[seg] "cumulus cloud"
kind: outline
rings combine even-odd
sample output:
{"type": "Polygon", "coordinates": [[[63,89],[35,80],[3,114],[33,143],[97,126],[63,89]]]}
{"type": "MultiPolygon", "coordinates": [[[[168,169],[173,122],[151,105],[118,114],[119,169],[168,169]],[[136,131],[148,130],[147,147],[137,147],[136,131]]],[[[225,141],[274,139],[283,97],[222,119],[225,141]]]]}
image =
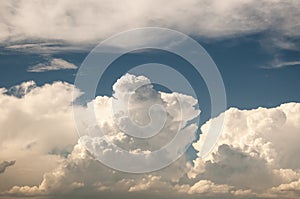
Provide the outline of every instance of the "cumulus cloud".
{"type": "Polygon", "coordinates": [[[4,173],[7,167],[13,166],[14,165],[16,161],[2,161],[4,162],[0,163],[0,173],[4,173]]]}
{"type": "MultiPolygon", "coordinates": [[[[143,192],[149,193],[153,192],[162,193],[167,193],[171,194],[169,190],[173,190],[172,185],[172,179],[169,175],[177,176],[175,172],[180,172],[181,164],[171,165],[172,172],[161,172],[150,174],[137,175],[120,172],[111,169],[98,162],[86,149],[82,144],[78,143],[74,148],[71,154],[56,168],[52,171],[45,173],[42,182],[37,186],[15,186],[5,193],[11,195],[21,195],[26,196],[39,195],[62,194],[71,193],[77,190],[89,191],[90,193],[113,192],[127,193],[130,192],[143,192]]],[[[184,158],[179,162],[183,163],[187,160],[184,158]]],[[[186,168],[184,172],[188,172],[186,168]]]]}
{"type": "Polygon", "coordinates": [[[104,0],[98,1],[94,0],[84,1],[80,0],[74,1],[70,0],[64,1],[50,1],[19,0],[15,1],[2,1],[0,8],[0,29],[1,33],[0,42],[8,42],[37,39],[44,40],[61,40],[78,43],[83,42],[91,42],[103,39],[116,33],[132,28],[150,26],[155,26],[173,28],[190,34],[208,37],[223,37],[267,31],[285,36],[299,36],[299,28],[298,18],[300,17],[299,2],[294,0],[283,1],[275,0],[250,0],[244,1],[230,0],[225,2],[201,0],[159,1],[154,2],[149,0],[135,2],[128,0],[120,2],[104,0]]]}
{"type": "MultiPolygon", "coordinates": [[[[261,108],[250,110],[239,110],[235,108],[231,108],[225,112],[225,122],[223,131],[212,154],[204,159],[198,157],[194,162],[194,166],[189,174],[190,178],[201,179],[207,179],[217,183],[226,184],[241,189],[251,189],[253,193],[259,194],[278,186],[283,183],[287,184],[291,183],[299,178],[300,163],[298,158],[295,158],[299,152],[298,142],[300,123],[300,119],[299,115],[300,103],[287,103],[275,108],[265,109],[267,108],[261,108]]],[[[206,136],[207,129],[211,123],[212,119],[201,127],[203,133],[199,141],[194,144],[195,149],[200,151],[206,136]]],[[[291,191],[296,194],[296,189],[291,191]]]]}
{"type": "MultiPolygon", "coordinates": [[[[40,182],[26,182],[20,183],[14,182],[14,186],[6,186],[6,190],[2,190],[2,195],[11,196],[22,196],[53,195],[79,193],[90,193],[100,195],[121,193],[124,197],[139,193],[144,195],[151,194],[190,198],[198,197],[209,198],[295,198],[299,197],[300,162],[298,158],[299,151],[300,103],[286,103],[274,108],[259,108],[251,110],[240,110],[236,108],[231,108],[224,112],[225,118],[223,131],[215,147],[210,155],[205,158],[197,157],[192,163],[186,154],[168,167],[158,171],[144,174],[133,174],[116,171],[104,165],[96,160],[96,154],[109,148],[96,138],[92,131],[78,140],[77,144],[67,135],[74,130],[74,124],[69,120],[71,116],[70,109],[71,98],[68,97],[73,86],[65,83],[57,82],[53,84],[33,88],[25,93],[21,97],[17,97],[5,94],[6,90],[2,88],[0,101],[4,106],[0,106],[7,115],[6,120],[20,116],[18,125],[7,125],[4,121],[0,126],[6,125],[4,129],[16,138],[6,138],[0,146],[6,146],[11,150],[0,150],[1,157],[10,158],[17,152],[24,151],[15,158],[18,162],[24,155],[30,163],[26,165],[24,159],[20,164],[25,168],[32,167],[32,159],[28,160],[30,148],[39,153],[33,157],[39,157],[39,164],[44,160],[51,157],[45,164],[56,161],[54,165],[43,170],[43,176],[39,175],[40,182]],[[49,155],[49,151],[56,147],[62,149],[71,142],[75,145],[66,158],[56,155],[49,155]],[[95,143],[100,151],[86,150],[89,143],[95,143]],[[36,123],[36,119],[48,128],[41,130],[36,123]],[[27,126],[31,126],[36,131],[26,131],[27,126]],[[63,120],[64,124],[58,121],[52,118],[63,120]],[[25,111],[27,115],[21,118],[25,111]],[[27,136],[22,136],[22,130],[27,136]],[[62,95],[56,96],[56,92],[62,95]]],[[[170,126],[181,119],[185,125],[189,125],[189,120],[199,114],[194,107],[195,99],[175,93],[167,93],[157,92],[149,84],[151,80],[141,76],[124,75],[113,87],[115,92],[113,97],[99,96],[83,107],[77,107],[84,115],[91,109],[95,112],[97,124],[107,136],[111,142],[135,153],[150,151],[161,146],[163,142],[156,143],[155,138],[145,141],[140,141],[124,134],[118,127],[118,122],[111,111],[113,100],[125,100],[131,94],[128,107],[132,108],[134,121],[140,124],[149,123],[149,115],[144,114],[153,102],[160,104],[165,107],[168,113],[167,124],[170,126]],[[176,101],[177,96],[184,98],[187,103],[183,106],[188,110],[182,117],[178,117],[176,101]],[[134,90],[135,85],[142,85],[142,90],[134,90]]],[[[192,146],[200,152],[212,121],[219,118],[213,118],[201,127],[202,135],[192,146]]],[[[15,165],[0,176],[15,176],[10,171],[19,172],[15,165]]],[[[167,134],[173,134],[172,127],[163,130],[167,134]]],[[[188,137],[194,133],[192,128],[187,134],[188,137]]],[[[162,136],[158,142],[170,138],[162,136]]]]}
{"type": "Polygon", "coordinates": [[[228,193],[231,188],[230,186],[226,185],[217,185],[214,183],[210,181],[206,180],[200,180],[191,187],[189,188],[188,192],[189,194],[193,194],[197,193],[200,194],[204,193],[208,194],[213,193],[228,193]]]}
{"type": "Polygon", "coordinates": [[[69,84],[61,82],[56,82],[52,84],[46,84],[38,88],[33,81],[25,82],[8,90],[3,89],[0,93],[0,110],[1,114],[0,119],[0,157],[4,159],[10,159],[17,160],[18,163],[1,175],[1,183],[0,192],[14,185],[35,184],[39,182],[45,172],[56,167],[58,163],[62,160],[65,153],[70,153],[77,140],[77,137],[72,116],[72,110],[71,106],[72,98],[73,86],[69,84]]]}
{"type": "Polygon", "coordinates": [[[278,196],[278,195],[282,197],[295,198],[299,198],[300,184],[300,178],[299,180],[293,181],[289,183],[285,184],[282,184],[276,187],[273,187],[270,189],[268,191],[265,195],[273,196],[278,196]]]}
{"type": "MultiPolygon", "coordinates": [[[[59,82],[38,87],[32,82],[26,82],[11,89],[9,93],[4,88],[1,93],[2,111],[7,113],[0,126],[6,129],[6,134],[14,137],[1,140],[4,150],[0,152],[7,156],[11,156],[18,153],[17,159],[24,168],[16,168],[21,170],[30,169],[32,173],[38,173],[30,156],[36,159],[36,164],[41,165],[40,161],[49,165],[42,170],[58,165],[56,169],[43,175],[43,181],[37,186],[20,186],[25,183],[14,182],[15,186],[4,193],[12,195],[34,195],[70,192],[87,187],[92,190],[99,190],[114,189],[123,191],[138,192],[147,187],[157,188],[156,182],[164,177],[168,182],[161,183],[170,186],[169,182],[177,181],[187,170],[185,156],[173,166],[177,174],[170,172],[164,172],[153,175],[144,176],[123,174],[107,168],[98,162],[94,156],[102,151],[92,154],[86,150],[86,137],[81,137],[70,155],[65,159],[59,154],[52,154],[53,150],[62,152],[74,143],[74,125],[71,112],[71,91],[75,88],[70,84],[59,82]],[[17,126],[10,124],[8,118],[13,122],[16,114],[19,118],[17,126]],[[153,181],[153,183],[142,185],[137,184],[144,179],[153,181]],[[91,171],[88,175],[85,170],[91,171]],[[116,182],[120,185],[115,187],[116,182]]],[[[112,142],[121,146],[126,146],[134,154],[159,147],[176,133],[179,127],[185,127],[186,140],[195,139],[196,127],[186,123],[201,112],[193,106],[198,102],[191,97],[175,93],[168,94],[155,91],[151,85],[143,85],[140,90],[130,90],[131,86],[140,85],[140,81],[144,83],[151,83],[147,78],[140,76],[124,75],[114,86],[115,93],[113,97],[98,97],[86,107],[75,107],[86,113],[91,107],[95,110],[98,124],[106,135],[110,138],[112,142]],[[148,116],[145,112],[145,107],[149,108],[152,103],[159,103],[166,108],[168,115],[162,137],[154,137],[146,142],[126,135],[119,129],[111,115],[112,99],[125,100],[131,92],[130,112],[140,112],[141,116],[134,114],[135,122],[142,123],[150,122],[148,116]],[[182,104],[186,110],[178,113],[179,104],[176,99],[187,100],[182,104]]],[[[97,146],[103,147],[100,142],[96,142],[97,146]]],[[[92,141],[98,141],[91,136],[92,141]]],[[[13,176],[12,173],[5,177],[13,176]]],[[[32,181],[26,184],[33,184],[32,181]]]]}
{"type": "MultiPolygon", "coordinates": [[[[140,168],[150,172],[152,168],[163,167],[162,160],[171,161],[178,158],[178,154],[183,154],[186,148],[195,138],[197,127],[194,123],[188,124],[188,122],[198,116],[200,111],[195,108],[198,102],[194,98],[174,92],[172,93],[165,93],[156,91],[150,83],[150,80],[145,77],[126,74],[122,77],[114,84],[113,89],[114,93],[112,98],[102,97],[98,97],[92,102],[88,104],[88,108],[95,111],[99,126],[99,131],[93,129],[94,123],[92,122],[85,124],[80,130],[87,132],[86,135],[80,138],[80,142],[87,147],[96,158],[111,162],[108,164],[120,165],[126,172],[126,168],[133,172],[139,172],[140,168]],[[114,146],[114,144],[123,147],[126,151],[114,146]],[[162,152],[150,153],[155,150],[160,150],[162,152]],[[181,139],[174,139],[175,135],[181,139]],[[85,129],[91,129],[90,133],[85,129]],[[108,138],[110,143],[104,140],[108,138]]],[[[86,121],[86,116],[81,118],[86,121]]],[[[81,112],[77,114],[81,117],[81,112]]]]}
{"type": "Polygon", "coordinates": [[[36,65],[29,67],[27,71],[30,72],[44,72],[49,71],[62,70],[73,69],[77,69],[77,66],[67,61],[62,59],[54,58],[55,59],[51,59],[48,63],[40,63],[36,65]]]}

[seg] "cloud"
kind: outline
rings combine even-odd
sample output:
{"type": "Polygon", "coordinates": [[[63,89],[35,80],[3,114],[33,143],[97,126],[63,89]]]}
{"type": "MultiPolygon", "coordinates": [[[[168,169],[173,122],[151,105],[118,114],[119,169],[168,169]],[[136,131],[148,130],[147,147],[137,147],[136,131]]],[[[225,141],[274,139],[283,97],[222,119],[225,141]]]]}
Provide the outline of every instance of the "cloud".
{"type": "Polygon", "coordinates": [[[279,50],[298,51],[300,50],[299,47],[299,41],[293,37],[271,36],[273,37],[264,38],[264,39],[259,41],[261,45],[267,49],[268,51],[273,52],[279,49],[279,50]]]}
{"type": "MultiPolygon", "coordinates": [[[[3,90],[0,97],[2,112],[7,114],[0,122],[3,129],[1,137],[7,138],[0,141],[1,155],[9,157],[15,156],[19,163],[19,167],[13,172],[21,174],[18,179],[22,183],[14,181],[1,188],[12,187],[7,191],[3,193],[7,195],[26,195],[31,196],[35,195],[72,192],[78,190],[105,190],[109,187],[121,191],[139,192],[145,186],[154,190],[158,188],[155,183],[160,179],[165,186],[170,186],[170,182],[176,181],[188,171],[185,157],[174,164],[172,172],[158,172],[157,175],[149,176],[123,174],[107,168],[94,159],[94,155],[87,151],[84,137],[80,138],[70,155],[65,158],[57,153],[53,154],[53,150],[64,153],[70,145],[74,145],[75,126],[73,122],[71,110],[71,92],[74,88],[71,84],[59,82],[38,87],[32,82],[26,82],[12,88],[10,94],[3,90]],[[147,185],[139,184],[143,178],[155,181],[147,185]],[[37,177],[43,178],[42,182],[35,186],[29,186],[36,183],[37,177]],[[25,182],[21,180],[29,174],[33,180],[29,179],[25,182]],[[36,169],[36,165],[44,165],[41,169],[43,173],[36,169]],[[18,126],[14,123],[17,118],[18,126]]],[[[130,90],[137,85],[150,82],[147,78],[140,76],[124,75],[114,86],[114,97],[99,96],[85,107],[75,107],[86,113],[91,107],[95,110],[99,125],[112,142],[131,150],[133,154],[143,151],[150,150],[157,148],[173,137],[180,125],[186,126],[186,140],[195,139],[196,127],[185,123],[200,113],[194,106],[198,101],[191,97],[175,93],[163,93],[155,91],[149,84],[145,85],[136,91],[130,90]],[[161,136],[154,137],[147,141],[136,139],[126,135],[118,129],[111,114],[112,99],[126,100],[131,92],[130,111],[140,111],[141,115],[135,115],[136,122],[142,123],[149,122],[148,110],[144,109],[155,103],[160,103],[166,108],[168,115],[166,126],[161,136]],[[177,112],[179,105],[176,100],[178,98],[185,100],[185,112],[177,112]]],[[[13,177],[13,173],[8,173],[5,178],[13,177]]],[[[98,141],[97,145],[102,144],[98,141]]]]}
{"type": "Polygon", "coordinates": [[[34,82],[31,81],[23,83],[8,90],[3,89],[0,93],[0,110],[1,114],[0,119],[0,157],[4,159],[10,159],[17,160],[18,164],[13,167],[1,175],[1,182],[0,191],[7,189],[14,185],[30,184],[37,184],[40,180],[45,172],[56,167],[58,163],[62,160],[66,152],[70,153],[77,140],[77,135],[75,131],[71,105],[72,99],[73,86],[67,83],[57,82],[50,84],[46,84],[40,87],[36,86],[34,82]]]}
{"type": "Polygon", "coordinates": [[[191,187],[190,188],[188,191],[189,194],[193,194],[198,193],[198,194],[207,193],[207,194],[212,193],[228,193],[231,188],[230,186],[226,185],[217,185],[210,181],[206,180],[200,180],[191,187]]]}
{"type": "Polygon", "coordinates": [[[230,0],[225,3],[215,0],[211,1],[201,0],[159,1],[154,2],[149,0],[134,2],[127,0],[123,2],[103,0],[99,1],[93,0],[85,1],[81,0],[73,1],[72,0],[62,1],[57,0],[49,2],[44,0],[38,2],[31,0],[20,0],[16,1],[11,1],[1,2],[0,12],[1,14],[0,29],[1,33],[0,40],[3,43],[7,43],[25,40],[61,40],[73,43],[87,43],[101,40],[119,32],[138,27],[153,26],[172,28],[189,34],[211,38],[229,37],[238,35],[242,35],[260,32],[269,32],[283,36],[299,36],[299,25],[298,20],[300,16],[299,5],[299,1],[289,0],[284,2],[277,0],[250,0],[244,1],[230,0]],[[160,6],[165,3],[167,6],[160,6]]]}
{"type": "MultiPolygon", "coordinates": [[[[97,152],[111,151],[102,142],[91,135],[82,137],[76,142],[73,136],[75,123],[71,118],[71,90],[75,88],[68,83],[57,82],[39,87],[32,88],[20,97],[4,94],[8,91],[3,89],[0,97],[1,113],[5,113],[6,117],[0,117],[0,126],[7,131],[0,130],[1,136],[5,139],[0,141],[0,156],[6,159],[13,158],[19,163],[0,176],[5,179],[16,179],[10,184],[1,189],[2,196],[36,196],[43,195],[52,196],[83,194],[88,193],[97,196],[111,196],[119,194],[126,198],[138,194],[144,197],[154,194],[162,197],[167,196],[177,198],[193,198],[197,197],[212,198],[299,198],[300,161],[297,157],[299,153],[300,103],[286,103],[274,108],[259,108],[251,110],[240,110],[236,108],[231,108],[224,112],[225,120],[223,131],[212,153],[204,159],[199,156],[191,162],[186,154],[168,167],[158,171],[144,174],[133,174],[116,171],[102,164],[96,160],[96,154],[86,148],[90,142],[103,150],[97,152]],[[70,144],[73,148],[66,157],[55,154],[48,154],[56,148],[65,150],[70,144]],[[35,180],[25,179],[25,176],[34,176],[35,180]],[[37,170],[42,164],[45,168],[41,171],[37,170]],[[5,131],[10,137],[6,136],[5,131]],[[18,122],[16,126],[16,117],[18,122]]],[[[195,99],[175,93],[156,92],[152,86],[142,84],[151,82],[148,78],[125,75],[114,86],[114,97],[101,96],[97,97],[85,107],[77,107],[84,115],[90,110],[95,111],[96,122],[112,143],[135,153],[149,151],[159,148],[169,137],[162,136],[157,140],[138,140],[124,134],[116,124],[118,120],[112,116],[111,109],[114,99],[127,101],[128,95],[134,93],[128,106],[131,111],[140,110],[140,114],[133,114],[135,121],[142,124],[149,123],[149,115],[144,114],[152,103],[159,103],[167,108],[168,115],[167,124],[171,126],[181,119],[184,123],[200,113],[194,109],[195,99]],[[180,118],[177,111],[175,96],[185,99],[186,112],[180,118]],[[136,85],[143,85],[141,90],[133,91],[136,85]]],[[[211,119],[201,127],[202,135],[193,145],[196,150],[200,151],[211,123],[218,117],[211,119]]],[[[171,129],[164,129],[166,134],[175,132],[171,129]]],[[[187,133],[188,137],[194,134],[192,129],[187,133]]],[[[32,83],[24,83],[22,88],[32,83]]]]}
{"type": "MultiPolygon", "coordinates": [[[[189,175],[191,179],[206,179],[219,184],[226,184],[242,190],[246,190],[250,188],[251,192],[259,195],[266,192],[266,190],[279,186],[283,183],[291,183],[299,178],[300,160],[294,157],[299,153],[298,141],[300,125],[300,117],[299,113],[300,107],[300,103],[287,103],[275,108],[265,109],[267,108],[261,108],[250,110],[239,110],[235,108],[231,108],[225,112],[225,122],[223,131],[212,154],[204,159],[198,157],[194,162],[194,166],[189,175]]],[[[203,133],[199,141],[194,144],[195,149],[200,151],[206,136],[207,131],[213,118],[201,127],[203,133]]],[[[296,195],[296,189],[289,190],[296,195]]]]}
{"type": "Polygon", "coordinates": [[[285,184],[282,184],[276,187],[271,187],[273,188],[269,189],[267,194],[266,195],[274,196],[279,195],[283,197],[294,198],[299,198],[300,184],[300,178],[299,180],[293,181],[289,183],[285,184]]]}
{"type": "Polygon", "coordinates": [[[8,88],[10,89],[6,92],[16,97],[20,97],[19,98],[26,95],[27,94],[33,89],[36,88],[36,85],[34,81],[27,81],[29,82],[24,82],[19,85],[14,86],[10,88],[8,88]]]}
{"type": "Polygon", "coordinates": [[[40,41],[32,42],[32,43],[25,41],[27,42],[22,42],[19,44],[11,43],[6,45],[4,49],[14,51],[19,51],[23,53],[36,53],[49,55],[58,52],[66,51],[71,52],[69,51],[76,52],[80,52],[85,51],[83,52],[90,50],[92,47],[90,45],[84,44],[86,45],[80,44],[79,45],[67,43],[63,44],[62,42],[55,41],[57,42],[49,42],[43,41],[45,42],[40,41]]]}
{"type": "Polygon", "coordinates": [[[51,71],[62,70],[73,69],[77,69],[77,66],[69,62],[62,59],[54,58],[55,59],[51,59],[48,63],[42,63],[29,67],[27,71],[30,72],[42,72],[51,71]]]}
{"type": "Polygon", "coordinates": [[[295,66],[299,66],[300,65],[300,61],[288,61],[286,62],[280,62],[273,65],[272,66],[271,68],[279,68],[286,67],[295,66]]]}
{"type": "MultiPolygon", "coordinates": [[[[170,161],[178,158],[178,154],[183,154],[186,148],[195,138],[197,127],[194,123],[187,123],[191,120],[198,116],[200,111],[194,107],[197,105],[197,100],[189,96],[183,95],[175,92],[171,93],[157,92],[150,83],[150,80],[143,76],[137,76],[126,74],[117,81],[113,86],[113,98],[102,97],[98,97],[93,101],[88,104],[88,110],[94,111],[100,128],[99,132],[93,129],[95,125],[93,121],[87,123],[81,129],[79,126],[79,131],[87,132],[79,141],[88,148],[91,153],[97,158],[112,163],[125,171],[130,167],[132,172],[139,172],[140,168],[146,171],[151,171],[153,167],[164,167],[161,160],[170,161]],[[134,137],[144,136],[148,139],[138,139],[134,137]],[[113,145],[115,144],[126,150],[121,150],[113,145]],[[174,139],[175,136],[182,137],[179,139],[174,139]],[[156,150],[160,152],[155,153],[149,153],[156,150]],[[104,141],[108,138],[111,143],[104,141]],[[85,129],[91,129],[90,132],[85,129]]],[[[81,117],[81,112],[77,114],[81,117]]],[[[88,117],[82,117],[84,120],[88,117]]]]}
{"type": "Polygon", "coordinates": [[[269,65],[261,67],[261,68],[266,69],[277,69],[287,67],[291,67],[298,66],[300,65],[300,61],[297,60],[293,61],[287,61],[283,60],[277,56],[275,56],[275,58],[269,65]]]}
{"type": "Polygon", "coordinates": [[[13,166],[14,165],[16,161],[2,161],[4,162],[0,163],[0,173],[4,173],[7,167],[13,166]]]}

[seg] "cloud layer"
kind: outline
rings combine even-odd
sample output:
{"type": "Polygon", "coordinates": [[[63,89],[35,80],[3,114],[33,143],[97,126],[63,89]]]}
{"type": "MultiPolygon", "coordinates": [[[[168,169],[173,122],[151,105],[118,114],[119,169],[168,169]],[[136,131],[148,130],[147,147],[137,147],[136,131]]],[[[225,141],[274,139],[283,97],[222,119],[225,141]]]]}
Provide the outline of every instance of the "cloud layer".
{"type": "Polygon", "coordinates": [[[140,1],[132,1],[128,0],[124,1],[92,0],[85,1],[81,0],[74,1],[70,0],[61,1],[57,0],[51,2],[44,0],[40,1],[30,0],[17,0],[15,1],[1,1],[0,6],[0,42],[8,42],[37,39],[38,40],[63,40],[69,42],[91,42],[98,41],[117,33],[128,29],[147,26],[155,26],[171,28],[191,34],[211,38],[225,37],[244,34],[255,33],[264,31],[285,36],[299,36],[300,32],[300,27],[298,21],[300,17],[299,5],[299,1],[295,0],[282,1],[278,0],[248,0],[244,1],[232,0],[221,2],[216,0],[210,1],[205,0],[153,1],[148,0],[140,1]]]}

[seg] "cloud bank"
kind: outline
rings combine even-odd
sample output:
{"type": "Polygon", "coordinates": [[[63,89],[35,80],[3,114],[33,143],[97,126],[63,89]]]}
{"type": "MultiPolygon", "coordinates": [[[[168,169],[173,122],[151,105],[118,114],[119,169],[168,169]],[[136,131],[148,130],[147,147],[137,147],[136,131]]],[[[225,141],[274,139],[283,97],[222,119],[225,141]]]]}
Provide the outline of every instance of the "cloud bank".
{"type": "MultiPolygon", "coordinates": [[[[240,110],[236,108],[231,108],[224,112],[225,120],[223,131],[212,153],[204,159],[198,157],[193,160],[189,160],[187,154],[168,167],[158,171],[139,175],[120,172],[108,168],[95,159],[95,155],[86,150],[85,140],[81,137],[76,144],[73,138],[74,124],[70,119],[71,115],[70,108],[71,99],[67,97],[73,85],[57,82],[53,84],[34,88],[21,97],[8,96],[2,88],[0,101],[4,106],[0,106],[8,117],[1,117],[1,126],[5,125],[7,136],[0,135],[5,138],[1,144],[1,157],[17,159],[19,167],[15,166],[3,173],[0,178],[12,178],[18,172],[22,174],[21,169],[30,171],[35,180],[16,181],[0,191],[3,196],[8,196],[69,195],[89,193],[101,196],[120,194],[124,197],[129,197],[139,193],[146,198],[150,194],[162,197],[166,195],[176,198],[192,198],[196,197],[209,198],[299,198],[300,161],[298,157],[299,151],[300,103],[286,103],[274,108],[259,108],[251,110],[240,110]],[[28,154],[34,155],[35,161],[49,159],[48,164],[52,163],[42,171],[36,171],[32,159],[28,158],[28,154]],[[15,115],[19,115],[18,126],[13,123],[3,123],[3,121],[15,120],[15,115]],[[64,151],[68,151],[68,145],[72,146],[67,155],[62,155],[64,151]],[[22,151],[16,158],[14,151],[22,151]],[[62,95],[55,95],[55,93],[62,93],[62,95]]],[[[113,119],[109,113],[112,98],[104,96],[99,96],[87,107],[77,107],[84,111],[91,106],[96,107],[97,122],[115,144],[134,150],[150,150],[161,145],[154,146],[147,142],[140,143],[121,132],[115,124],[113,119]]],[[[150,101],[142,100],[141,95],[147,98],[158,101],[164,99],[170,107],[174,93],[164,94],[154,91],[152,87],[147,87],[142,93],[138,93],[133,104],[134,108],[147,106],[150,101]]],[[[119,80],[114,87],[117,97],[127,96],[128,88],[143,81],[149,81],[146,77],[126,76],[119,80]]],[[[213,120],[219,118],[213,118],[201,127],[202,135],[193,145],[196,151],[200,151],[206,137],[207,131],[213,120]]],[[[135,114],[135,119],[142,123],[148,121],[146,115],[140,114],[135,114]]],[[[195,101],[186,96],[187,107],[193,107],[195,101]]],[[[176,121],[176,112],[172,112],[169,123],[176,121]]],[[[160,137],[160,141],[164,141],[165,137],[160,137]]],[[[169,109],[176,111],[176,106],[169,109]]],[[[186,118],[192,117],[196,112],[186,118]]]]}
{"type": "Polygon", "coordinates": [[[0,6],[0,42],[3,43],[30,40],[61,40],[73,43],[87,43],[101,40],[119,32],[138,27],[153,26],[163,27],[175,29],[189,34],[211,38],[218,38],[262,32],[268,32],[288,37],[299,36],[300,32],[300,27],[298,21],[300,14],[299,8],[300,4],[298,0],[279,1],[281,0],[248,0],[244,1],[232,0],[221,2],[217,0],[208,1],[204,0],[156,1],[147,0],[137,1],[124,0],[126,1],[90,0],[86,1],[80,0],[66,0],[62,1],[56,0],[50,2],[45,0],[38,1],[32,0],[18,0],[14,1],[1,1],[0,6]]]}

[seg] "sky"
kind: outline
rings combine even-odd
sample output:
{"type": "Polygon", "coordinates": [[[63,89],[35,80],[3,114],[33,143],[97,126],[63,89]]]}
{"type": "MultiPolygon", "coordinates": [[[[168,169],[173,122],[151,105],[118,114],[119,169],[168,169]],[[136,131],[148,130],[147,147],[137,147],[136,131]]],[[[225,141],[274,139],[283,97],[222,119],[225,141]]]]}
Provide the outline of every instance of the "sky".
{"type": "MultiPolygon", "coordinates": [[[[0,0],[0,121],[0,198],[92,198],[183,198],[299,198],[300,184],[299,134],[300,130],[300,23],[300,2],[296,0],[248,0],[208,1],[204,0],[154,1],[58,0],[50,1],[38,0],[0,0]],[[189,60],[171,51],[151,48],[133,50],[120,56],[109,65],[96,83],[94,95],[84,104],[74,103],[87,93],[78,83],[80,77],[85,78],[84,68],[92,58],[93,50],[98,45],[126,31],[143,29],[148,27],[154,27],[177,31],[192,39],[204,49],[213,61],[208,67],[216,66],[223,81],[226,96],[226,105],[214,112],[210,90],[203,74],[199,74],[189,60]],[[190,85],[195,94],[189,92],[175,73],[163,74],[162,65],[166,65],[178,72],[190,85]],[[216,134],[213,147],[206,156],[202,155],[208,141],[216,134]],[[171,83],[171,85],[158,85],[148,72],[154,71],[155,77],[171,83]],[[223,128],[214,133],[215,124],[221,121],[223,128]],[[158,134],[140,139],[136,134],[147,136],[149,132],[158,134]],[[144,64],[148,65],[142,70],[133,70],[144,64]],[[162,152],[153,155],[155,150],[162,152]]],[[[114,43],[117,50],[144,43],[165,42],[168,34],[153,38],[143,34],[114,43]]],[[[114,52],[94,54],[98,60],[111,56],[114,52]]],[[[89,76],[87,88],[94,86],[89,76]]],[[[193,53],[191,48],[185,48],[182,52],[193,53]]],[[[104,67],[96,62],[95,68],[104,67]]],[[[179,44],[174,41],[170,48],[179,44]]]]}

